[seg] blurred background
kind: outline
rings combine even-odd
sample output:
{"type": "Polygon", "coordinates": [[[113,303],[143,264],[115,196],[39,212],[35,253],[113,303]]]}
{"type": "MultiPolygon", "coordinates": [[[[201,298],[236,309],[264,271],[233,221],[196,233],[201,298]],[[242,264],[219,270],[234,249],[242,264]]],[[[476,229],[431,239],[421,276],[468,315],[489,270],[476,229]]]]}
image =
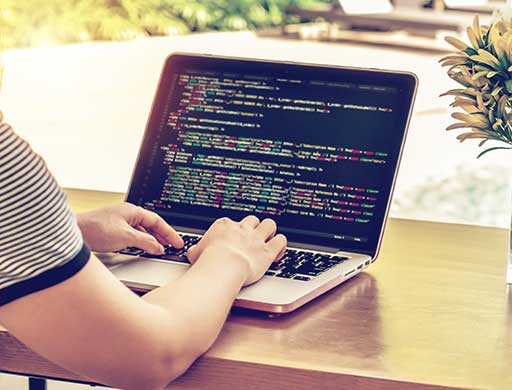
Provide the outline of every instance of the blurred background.
{"type": "MultiPolygon", "coordinates": [[[[45,159],[63,187],[122,192],[126,191],[163,61],[172,52],[181,51],[412,71],[418,74],[420,85],[393,201],[391,216],[397,217],[506,227],[510,222],[511,200],[509,184],[512,161],[509,151],[496,151],[476,160],[479,151],[476,142],[459,144],[454,133],[443,130],[452,122],[449,107],[450,99],[438,96],[454,86],[437,61],[452,50],[442,40],[447,35],[464,37],[465,29],[477,12],[483,22],[489,21],[494,11],[505,6],[505,1],[467,0],[341,0],[97,0],[0,0],[0,44],[4,69],[3,85],[0,91],[0,108],[19,134],[26,138],[45,159]]],[[[0,389],[26,389],[26,378],[0,374],[0,389]]],[[[85,389],[85,386],[50,382],[49,390],[85,389]]]]}
{"type": "Polygon", "coordinates": [[[395,193],[391,216],[451,222],[500,226],[508,226],[510,219],[511,199],[509,190],[510,152],[498,151],[476,160],[479,150],[476,143],[459,144],[454,133],[443,130],[452,122],[448,106],[451,99],[438,96],[454,86],[437,61],[452,50],[442,39],[447,35],[464,37],[465,29],[477,12],[484,23],[490,20],[493,11],[505,6],[505,1],[465,0],[442,1],[390,0],[206,0],[0,0],[0,37],[3,50],[4,77],[0,97],[0,106],[6,117],[46,160],[63,187],[125,192],[128,184],[163,61],[171,52],[182,51],[414,71],[419,75],[420,87],[395,193]]]}
{"type": "MultiPolygon", "coordinates": [[[[163,61],[172,52],[181,51],[413,71],[419,75],[420,87],[394,197],[391,216],[397,217],[506,227],[510,222],[511,200],[509,184],[512,161],[509,151],[497,151],[477,160],[478,148],[476,143],[459,144],[454,134],[444,130],[452,121],[448,107],[450,100],[438,96],[454,86],[437,61],[452,50],[443,41],[445,35],[464,37],[465,28],[477,12],[486,23],[495,10],[505,6],[505,1],[465,0],[442,1],[396,0],[342,0],[135,0],[0,0],[0,43],[4,68],[3,84],[0,93],[0,108],[19,134],[26,138],[45,159],[63,187],[125,192],[127,188],[163,61]]],[[[0,389],[26,389],[26,379],[0,374],[0,389]]],[[[79,389],[83,386],[51,382],[49,389],[79,389]]]]}

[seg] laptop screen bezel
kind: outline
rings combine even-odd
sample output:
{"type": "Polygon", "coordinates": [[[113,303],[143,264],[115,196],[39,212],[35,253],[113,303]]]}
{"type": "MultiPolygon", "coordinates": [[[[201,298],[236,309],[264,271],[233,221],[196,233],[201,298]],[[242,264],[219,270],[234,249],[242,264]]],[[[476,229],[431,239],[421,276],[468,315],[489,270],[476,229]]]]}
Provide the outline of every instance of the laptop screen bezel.
{"type": "MultiPolygon", "coordinates": [[[[141,190],[141,183],[145,170],[144,164],[153,146],[151,142],[151,135],[153,131],[157,131],[172,88],[172,74],[181,72],[187,69],[219,69],[246,71],[253,68],[262,73],[296,75],[315,72],[315,78],[322,79],[342,79],[348,77],[355,81],[360,80],[368,84],[391,86],[398,89],[400,94],[400,99],[398,118],[401,143],[393,178],[387,198],[385,211],[382,219],[373,223],[380,223],[378,240],[369,247],[364,247],[365,243],[352,243],[299,235],[285,232],[291,242],[300,243],[306,248],[310,246],[314,248],[331,248],[338,251],[367,254],[375,258],[379,249],[390,206],[393,191],[404,145],[417,87],[417,77],[412,73],[406,72],[321,65],[218,56],[180,53],[173,53],[166,60],[160,78],[138,154],[126,198],[127,202],[137,204],[141,190]]],[[[208,226],[197,227],[197,220],[160,215],[170,224],[198,232],[204,232],[208,226]]]]}

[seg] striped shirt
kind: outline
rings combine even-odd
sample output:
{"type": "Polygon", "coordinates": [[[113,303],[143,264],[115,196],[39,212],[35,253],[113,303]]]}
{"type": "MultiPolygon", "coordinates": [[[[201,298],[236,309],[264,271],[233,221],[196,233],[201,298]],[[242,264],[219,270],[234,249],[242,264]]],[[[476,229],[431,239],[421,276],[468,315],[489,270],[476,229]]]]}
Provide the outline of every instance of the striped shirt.
{"type": "Polygon", "coordinates": [[[66,197],[49,171],[41,157],[34,153],[28,144],[15,134],[10,125],[2,124],[0,115],[0,306],[34,292],[56,285],[77,273],[88,261],[90,253],[84,242],[75,217],[68,207],[66,197]]]}

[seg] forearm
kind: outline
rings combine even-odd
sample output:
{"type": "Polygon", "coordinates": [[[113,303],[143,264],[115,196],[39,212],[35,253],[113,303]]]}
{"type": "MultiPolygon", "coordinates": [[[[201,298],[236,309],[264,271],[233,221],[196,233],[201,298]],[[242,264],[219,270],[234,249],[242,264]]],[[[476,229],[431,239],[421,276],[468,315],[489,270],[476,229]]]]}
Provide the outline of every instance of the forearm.
{"type": "Polygon", "coordinates": [[[233,300],[243,281],[243,268],[237,268],[235,261],[225,267],[219,266],[220,256],[196,263],[186,275],[176,282],[155,290],[142,300],[126,289],[93,255],[84,269],[73,277],[55,286],[30,295],[0,308],[0,318],[3,325],[28,346],[63,367],[105,384],[126,389],[150,389],[159,388],[179,375],[202,353],[210,346],[219,332],[233,300]]]}
{"type": "Polygon", "coordinates": [[[247,268],[236,256],[218,248],[209,248],[181,279],[154,290],[142,297],[147,302],[161,307],[172,313],[174,317],[178,316],[179,320],[176,324],[179,328],[172,331],[183,335],[184,345],[187,351],[186,355],[191,359],[190,363],[210,347],[220,332],[234,300],[246,280],[247,268]]]}
{"type": "MultiPolygon", "coordinates": [[[[217,221],[198,244],[189,249],[189,257],[194,264],[180,279],[156,289],[140,298],[130,291],[93,256],[80,272],[55,286],[31,294],[0,307],[0,321],[14,335],[34,350],[63,367],[99,382],[126,389],[159,389],[185,371],[193,361],[210,347],[218,335],[234,300],[243,284],[255,282],[286,245],[286,238],[278,236],[265,242],[275,231],[275,225],[264,221],[260,224],[255,217],[247,217],[239,224],[226,219],[217,221]]],[[[79,217],[80,227],[93,233],[97,239],[111,245],[113,235],[120,237],[119,246],[144,246],[132,242],[135,232],[142,233],[133,226],[156,232],[160,238],[176,247],[182,247],[183,243],[175,231],[165,228],[165,222],[155,214],[142,213],[141,220],[128,223],[129,218],[121,218],[124,228],[120,230],[119,219],[108,220],[102,229],[83,226],[84,219],[79,217]],[[127,235],[130,242],[123,242],[127,235]]],[[[123,206],[122,212],[132,212],[134,206],[123,206]]],[[[156,241],[149,233],[144,234],[156,241]]]]}
{"type": "Polygon", "coordinates": [[[90,245],[92,244],[90,238],[90,232],[94,230],[95,228],[93,221],[89,218],[88,217],[88,213],[77,213],[75,215],[77,223],[78,226],[82,234],[84,240],[88,246],[94,250],[94,245],[90,245]]]}

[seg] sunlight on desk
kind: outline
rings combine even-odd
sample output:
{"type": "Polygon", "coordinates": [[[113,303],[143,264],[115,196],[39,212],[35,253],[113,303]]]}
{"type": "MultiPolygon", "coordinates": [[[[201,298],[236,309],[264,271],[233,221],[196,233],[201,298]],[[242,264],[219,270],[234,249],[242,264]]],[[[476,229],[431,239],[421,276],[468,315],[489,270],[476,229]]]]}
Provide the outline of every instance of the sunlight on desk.
{"type": "MultiPolygon", "coordinates": [[[[170,388],[196,389],[208,384],[208,389],[246,388],[313,389],[340,389],[344,385],[351,389],[407,390],[416,389],[471,389],[504,390],[512,387],[512,378],[509,373],[512,356],[512,301],[505,282],[505,258],[507,246],[507,231],[503,229],[391,219],[388,226],[380,258],[369,270],[290,315],[268,318],[258,313],[238,309],[234,310],[213,348],[170,388]]],[[[6,332],[0,332],[0,368],[13,372],[34,373],[63,378],[78,378],[39,357],[12,339],[6,332]]],[[[70,204],[75,211],[83,211],[121,201],[123,194],[68,190],[70,204]]]]}

